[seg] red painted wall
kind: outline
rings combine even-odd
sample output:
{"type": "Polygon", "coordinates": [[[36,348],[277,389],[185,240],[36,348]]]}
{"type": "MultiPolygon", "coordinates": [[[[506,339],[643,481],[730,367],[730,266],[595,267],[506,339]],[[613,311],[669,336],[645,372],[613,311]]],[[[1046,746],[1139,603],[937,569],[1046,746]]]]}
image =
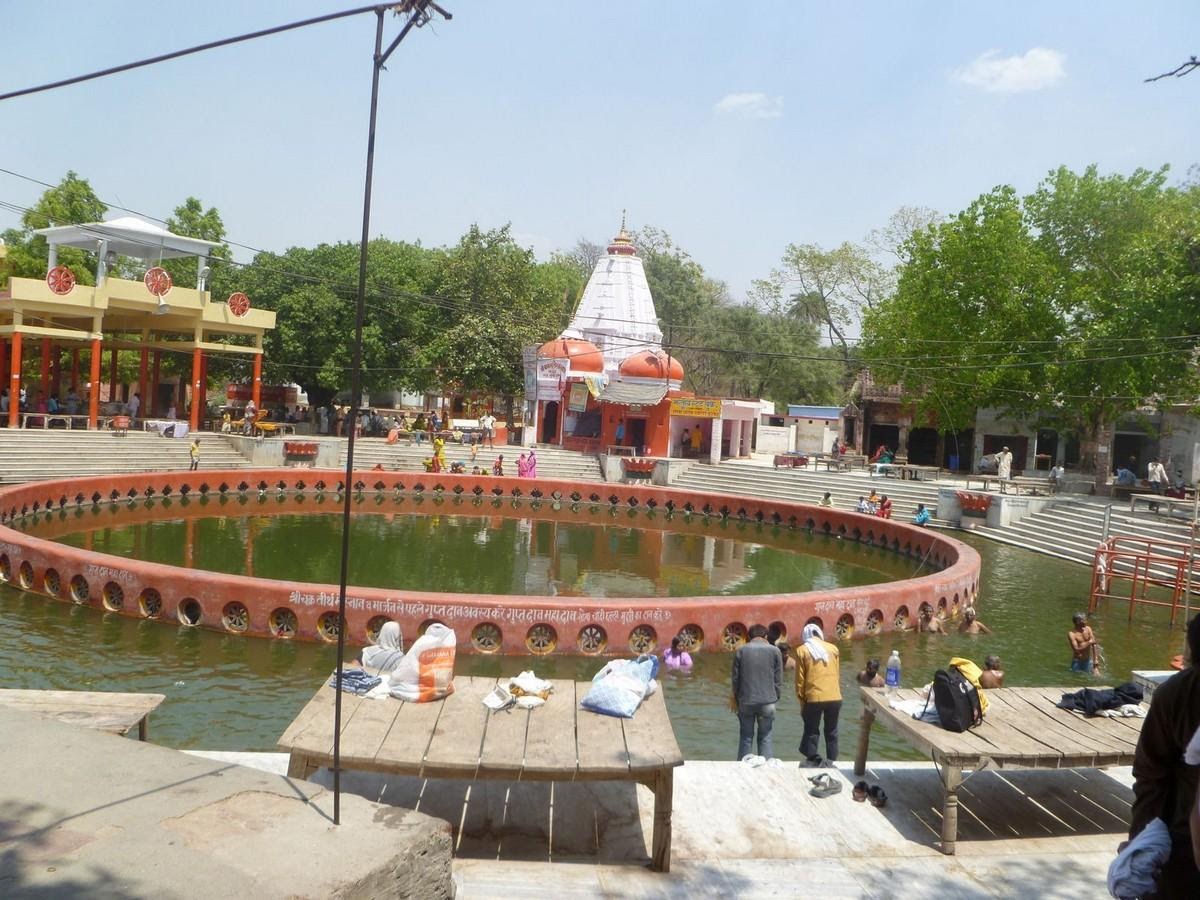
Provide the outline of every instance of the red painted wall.
{"type": "MultiPolygon", "coordinates": [[[[977,599],[980,558],[973,549],[940,533],[852,512],[736,496],[700,494],[662,487],[414,473],[361,471],[354,477],[365,504],[377,492],[421,492],[431,504],[458,495],[488,503],[502,498],[539,496],[542,503],[651,508],[677,517],[709,515],[817,531],[881,545],[925,561],[925,575],[907,581],[823,591],[745,597],[633,598],[593,600],[524,596],[463,595],[353,587],[347,591],[347,639],[364,644],[385,620],[397,620],[408,643],[432,620],[454,627],[462,652],[548,652],[624,654],[661,648],[682,631],[707,650],[736,648],[750,624],[780,622],[795,636],[807,621],[818,620],[831,638],[910,627],[924,604],[948,616],[977,599]]],[[[285,502],[341,509],[336,490],[345,475],[339,470],[265,469],[111,475],[16,485],[0,490],[0,578],[19,588],[123,614],[257,636],[320,641],[336,640],[337,587],[181,569],[73,548],[8,527],[18,518],[39,510],[102,506],[116,523],[141,514],[128,502],[149,497],[187,513],[220,514],[221,487],[235,503],[238,492],[285,495],[285,502]]]]}

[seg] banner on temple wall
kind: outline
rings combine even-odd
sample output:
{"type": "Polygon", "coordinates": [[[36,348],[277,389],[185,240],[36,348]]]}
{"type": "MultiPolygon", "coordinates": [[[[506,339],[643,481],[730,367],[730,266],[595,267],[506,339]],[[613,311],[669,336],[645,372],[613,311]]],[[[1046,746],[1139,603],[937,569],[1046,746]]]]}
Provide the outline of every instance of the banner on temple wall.
{"type": "Polygon", "coordinates": [[[573,411],[581,412],[586,410],[589,391],[587,384],[580,382],[575,382],[570,385],[568,404],[568,408],[573,411]]]}
{"type": "Polygon", "coordinates": [[[722,405],[721,399],[711,398],[673,398],[670,405],[670,412],[672,416],[700,418],[720,418],[722,405]]]}

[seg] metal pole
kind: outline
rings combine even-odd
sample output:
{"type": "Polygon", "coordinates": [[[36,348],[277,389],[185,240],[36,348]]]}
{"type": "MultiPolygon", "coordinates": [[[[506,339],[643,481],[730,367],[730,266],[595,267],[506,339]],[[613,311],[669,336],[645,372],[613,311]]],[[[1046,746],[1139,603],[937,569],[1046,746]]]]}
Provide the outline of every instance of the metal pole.
{"type": "MultiPolygon", "coordinates": [[[[1190,617],[1190,599],[1192,591],[1192,577],[1195,558],[1197,523],[1200,518],[1200,490],[1197,490],[1194,497],[1193,510],[1193,517],[1191,521],[1185,585],[1185,606],[1184,627],[1185,635],[1184,644],[1186,653],[1187,647],[1186,631],[1190,617]]],[[[1198,664],[1200,661],[1192,660],[1193,664],[1198,664]]]]}
{"type": "Polygon", "coordinates": [[[335,712],[333,754],[334,804],[333,817],[335,826],[340,824],[340,741],[342,698],[342,675],[345,647],[345,621],[353,479],[353,457],[361,391],[362,336],[365,301],[365,286],[367,266],[367,246],[369,235],[374,153],[384,19],[383,9],[376,9],[377,20],[372,69],[372,81],[359,265],[359,273],[355,317],[355,338],[351,369],[351,390],[345,473],[340,573],[339,578],[337,662],[335,689],[335,712]]]}
{"type": "Polygon", "coordinates": [[[361,392],[362,336],[363,328],[375,141],[380,73],[391,54],[413,27],[426,21],[426,9],[432,5],[445,19],[451,16],[430,0],[416,0],[402,5],[410,17],[385,52],[382,48],[385,7],[374,8],[377,19],[374,49],[367,152],[366,158],[363,209],[355,319],[355,337],[351,368],[351,392],[347,441],[338,606],[337,668],[335,678],[335,713],[333,747],[334,801],[334,825],[340,824],[340,742],[342,695],[342,673],[345,652],[346,608],[353,481],[353,460],[356,426],[360,411],[361,392]]]}

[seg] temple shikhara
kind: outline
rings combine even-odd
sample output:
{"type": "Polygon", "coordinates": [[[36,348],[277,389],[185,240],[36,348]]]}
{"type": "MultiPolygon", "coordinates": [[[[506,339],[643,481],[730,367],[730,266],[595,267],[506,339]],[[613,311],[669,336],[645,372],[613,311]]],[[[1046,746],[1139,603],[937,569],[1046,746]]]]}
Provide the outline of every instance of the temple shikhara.
{"type": "Polygon", "coordinates": [[[685,372],[680,360],[664,349],[655,305],[638,250],[623,226],[594,267],[573,319],[560,336],[525,354],[526,419],[525,444],[549,444],[586,452],[608,452],[657,457],[690,456],[718,461],[723,457],[749,455],[752,444],[752,428],[760,405],[753,401],[700,397],[682,388],[685,372]]]}
{"type": "Polygon", "coordinates": [[[171,409],[187,410],[191,431],[199,429],[206,404],[206,352],[246,354],[253,358],[251,394],[259,406],[264,333],[275,327],[275,312],[253,308],[247,295],[235,292],[225,301],[215,301],[206,289],[210,251],[218,244],[175,234],[138,218],[124,217],[102,222],[45,228],[34,232],[46,238],[49,248],[48,271],[45,280],[12,277],[7,290],[0,293],[0,371],[7,374],[9,398],[7,426],[18,428],[20,416],[45,414],[39,403],[67,393],[81,397],[78,413],[55,416],[71,428],[97,428],[104,375],[108,374],[108,400],[121,400],[118,362],[121,353],[136,353],[139,374],[134,388],[140,395],[142,416],[164,415],[171,409]],[[71,270],[57,262],[61,247],[81,249],[96,255],[95,286],[79,284],[71,270]],[[181,353],[191,357],[191,384],[159,385],[162,353],[181,353]],[[160,261],[191,257],[196,263],[197,288],[177,287],[160,261]],[[109,272],[121,261],[145,264],[142,280],[114,277],[109,272]],[[40,377],[30,385],[22,384],[22,363],[35,349],[40,362],[40,377]],[[29,411],[22,413],[15,399],[26,390],[29,411]],[[81,372],[81,352],[87,354],[87,372],[81,372]],[[102,363],[107,350],[109,370],[105,374],[102,363]]]}

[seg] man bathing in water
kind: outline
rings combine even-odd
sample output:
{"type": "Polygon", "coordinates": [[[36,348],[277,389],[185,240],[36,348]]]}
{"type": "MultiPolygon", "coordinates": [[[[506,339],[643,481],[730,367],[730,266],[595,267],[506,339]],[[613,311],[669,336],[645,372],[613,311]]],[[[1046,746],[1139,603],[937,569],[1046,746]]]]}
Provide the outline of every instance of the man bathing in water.
{"type": "Polygon", "coordinates": [[[1073,617],[1073,627],[1068,633],[1068,641],[1071,648],[1073,658],[1070,667],[1072,671],[1093,674],[1099,674],[1099,661],[1098,656],[1099,646],[1092,629],[1086,623],[1086,616],[1082,613],[1076,613],[1073,617]]]}
{"type": "Polygon", "coordinates": [[[857,678],[858,683],[865,686],[877,688],[885,686],[885,679],[879,674],[880,662],[879,658],[870,658],[866,664],[866,668],[858,673],[857,678]]]}
{"type": "Polygon", "coordinates": [[[975,608],[968,606],[964,611],[964,620],[959,628],[959,633],[970,634],[991,634],[990,629],[977,619],[975,608]]]}
{"type": "Polygon", "coordinates": [[[931,606],[925,605],[921,609],[917,627],[918,632],[931,633],[946,634],[945,628],[935,614],[931,606]]]}
{"type": "Polygon", "coordinates": [[[1004,673],[1000,657],[993,655],[988,655],[985,661],[984,668],[979,679],[979,687],[985,689],[998,689],[1004,687],[1004,673]]]}

